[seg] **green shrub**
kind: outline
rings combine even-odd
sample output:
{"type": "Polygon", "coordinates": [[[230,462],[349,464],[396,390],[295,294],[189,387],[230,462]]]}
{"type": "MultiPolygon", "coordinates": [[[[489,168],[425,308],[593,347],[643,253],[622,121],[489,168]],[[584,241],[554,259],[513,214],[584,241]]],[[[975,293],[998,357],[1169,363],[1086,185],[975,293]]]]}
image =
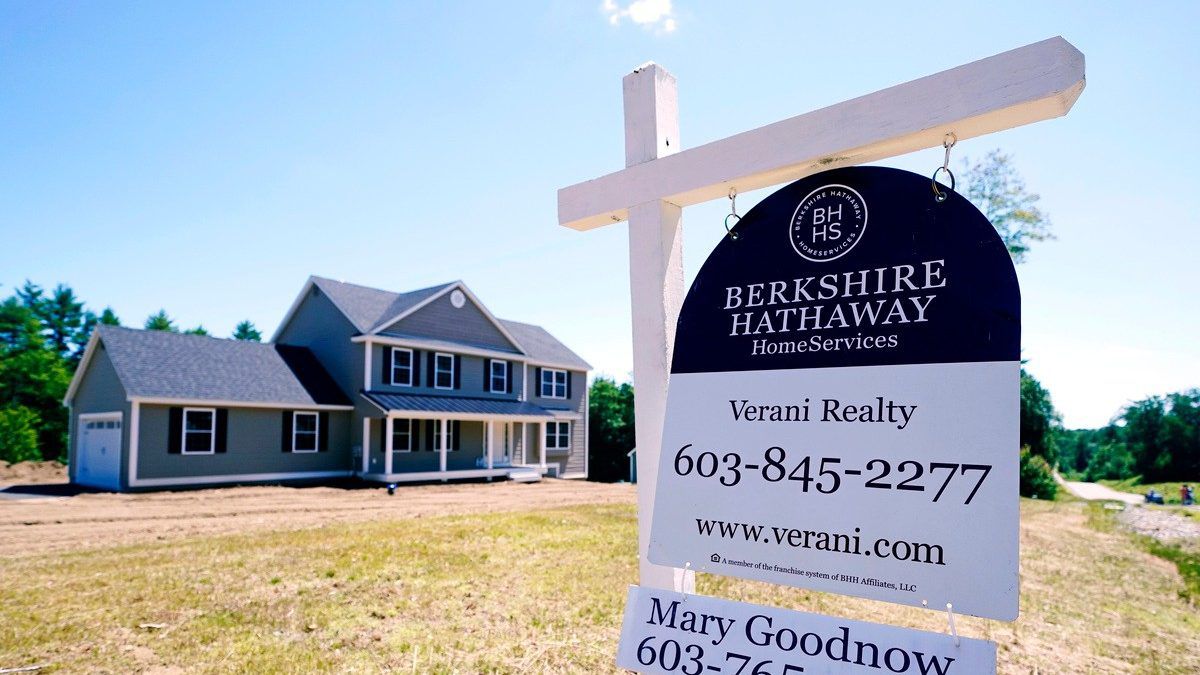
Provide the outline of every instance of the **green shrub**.
{"type": "Polygon", "coordinates": [[[9,409],[0,409],[0,460],[11,463],[40,460],[41,456],[39,451],[37,428],[40,420],[36,413],[24,407],[17,406],[9,409]]]}
{"type": "Polygon", "coordinates": [[[1053,471],[1043,456],[1031,454],[1029,447],[1023,447],[1020,452],[1020,492],[1021,496],[1050,500],[1054,499],[1057,493],[1058,486],[1054,478],[1053,471]]]}

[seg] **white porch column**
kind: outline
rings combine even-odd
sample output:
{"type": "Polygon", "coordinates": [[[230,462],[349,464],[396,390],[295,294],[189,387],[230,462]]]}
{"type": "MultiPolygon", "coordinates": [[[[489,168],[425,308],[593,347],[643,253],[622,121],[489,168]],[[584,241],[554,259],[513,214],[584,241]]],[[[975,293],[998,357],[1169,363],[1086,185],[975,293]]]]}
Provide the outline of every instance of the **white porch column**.
{"type": "Polygon", "coordinates": [[[363,417],[362,440],[362,473],[365,474],[369,472],[370,438],[370,429],[371,417],[363,417]]]}
{"type": "Polygon", "coordinates": [[[450,420],[444,418],[441,422],[441,428],[439,448],[440,472],[447,472],[447,453],[448,439],[450,420]]]}
{"type": "Polygon", "coordinates": [[[546,429],[546,422],[543,421],[538,423],[538,436],[539,458],[539,464],[543,471],[546,467],[546,445],[545,441],[546,429]]]}
{"type": "Polygon", "coordinates": [[[393,425],[394,421],[390,414],[385,416],[384,435],[384,474],[390,474],[393,472],[393,425]]]}
{"type": "Polygon", "coordinates": [[[486,467],[489,471],[494,468],[494,444],[493,439],[494,429],[492,420],[485,421],[485,437],[486,459],[486,467]]]}
{"type": "MultiPolygon", "coordinates": [[[[665,413],[666,394],[677,319],[683,296],[681,207],[660,199],[629,208],[628,223],[633,351],[633,377],[637,392],[635,399],[635,437],[638,453],[639,584],[653,588],[673,589],[677,575],[685,575],[683,570],[650,564],[647,557],[665,413]]],[[[676,79],[659,65],[651,64],[623,77],[626,166],[638,165],[680,151],[676,79]]],[[[684,592],[694,591],[694,574],[686,574],[682,581],[684,592]]]]}

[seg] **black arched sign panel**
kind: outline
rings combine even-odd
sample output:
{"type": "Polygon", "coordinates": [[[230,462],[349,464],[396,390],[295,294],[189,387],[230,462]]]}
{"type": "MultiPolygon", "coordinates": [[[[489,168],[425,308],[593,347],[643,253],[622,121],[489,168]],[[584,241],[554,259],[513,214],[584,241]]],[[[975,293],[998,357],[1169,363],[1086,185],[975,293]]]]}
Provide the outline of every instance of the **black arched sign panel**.
{"type": "Polygon", "coordinates": [[[709,256],[684,300],[677,328],[650,549],[652,562],[896,602],[942,608],[951,601],[959,612],[1001,619],[1017,617],[1017,498],[1020,295],[1012,261],[994,228],[970,202],[954,192],[938,203],[928,177],[890,168],[858,167],[824,172],[785,186],[751,209],[709,256]]]}

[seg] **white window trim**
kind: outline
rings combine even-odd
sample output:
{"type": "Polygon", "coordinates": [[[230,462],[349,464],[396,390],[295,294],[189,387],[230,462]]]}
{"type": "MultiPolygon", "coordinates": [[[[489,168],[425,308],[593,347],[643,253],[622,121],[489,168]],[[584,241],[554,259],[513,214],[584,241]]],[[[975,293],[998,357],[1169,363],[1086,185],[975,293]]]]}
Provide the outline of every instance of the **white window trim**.
{"type": "Polygon", "coordinates": [[[544,440],[547,450],[569,450],[571,443],[571,423],[568,421],[552,421],[546,423],[546,436],[544,440]],[[566,425],[566,441],[565,445],[559,445],[558,443],[560,436],[558,425],[566,425]],[[549,433],[553,427],[555,433],[549,433]]]}
{"type": "Polygon", "coordinates": [[[405,418],[392,418],[392,451],[400,453],[409,453],[413,452],[413,424],[414,420],[405,418]],[[397,425],[402,422],[408,424],[408,447],[400,447],[396,445],[397,429],[397,425]]]}
{"type": "Polygon", "coordinates": [[[389,358],[389,384],[393,386],[403,386],[410,387],[414,386],[413,379],[415,364],[414,360],[415,355],[412,349],[401,347],[391,347],[389,358]],[[400,351],[407,352],[409,356],[408,378],[408,382],[401,382],[396,380],[396,353],[400,351]]]}
{"type": "Polygon", "coordinates": [[[319,452],[320,436],[320,416],[319,412],[311,411],[294,411],[292,417],[292,453],[306,454],[319,452]],[[297,449],[297,420],[301,415],[308,416],[312,416],[316,419],[313,432],[314,438],[313,449],[307,450],[297,449]]]}
{"type": "Polygon", "coordinates": [[[446,437],[447,445],[446,449],[447,453],[456,452],[455,443],[454,420],[444,420],[439,418],[434,420],[434,437],[432,451],[435,453],[439,452],[441,446],[442,430],[443,423],[446,427],[446,437]]]}
{"type": "Polygon", "coordinates": [[[509,374],[510,362],[503,360],[491,360],[490,363],[488,383],[488,389],[490,393],[508,393],[507,389],[507,385],[509,374]],[[495,370],[497,365],[502,365],[503,369],[500,375],[501,385],[501,389],[497,390],[494,386],[496,378],[495,370]]]}
{"type": "Polygon", "coordinates": [[[454,390],[454,373],[455,362],[454,355],[449,353],[435,352],[434,359],[434,363],[433,384],[435,389],[446,390],[454,390]],[[443,357],[450,359],[450,365],[448,371],[450,378],[450,385],[444,387],[438,385],[439,375],[442,371],[439,367],[439,360],[443,357]]]}
{"type": "Polygon", "coordinates": [[[567,379],[569,375],[568,371],[562,369],[542,368],[542,373],[541,380],[539,384],[539,393],[541,398],[558,399],[567,399],[567,379]],[[563,396],[555,395],[556,385],[556,374],[563,373],[563,396]],[[548,374],[550,375],[549,390],[549,394],[546,393],[546,379],[548,374]]]}
{"type": "MultiPolygon", "coordinates": [[[[202,408],[184,407],[182,414],[181,424],[180,455],[211,455],[215,454],[215,445],[217,421],[217,415],[216,408],[202,408]],[[211,416],[212,423],[208,432],[210,435],[210,443],[208,451],[190,451],[187,449],[188,423],[187,425],[188,415],[193,412],[198,413],[203,413],[208,412],[211,416]]],[[[201,430],[195,430],[194,433],[206,433],[201,430]]]]}

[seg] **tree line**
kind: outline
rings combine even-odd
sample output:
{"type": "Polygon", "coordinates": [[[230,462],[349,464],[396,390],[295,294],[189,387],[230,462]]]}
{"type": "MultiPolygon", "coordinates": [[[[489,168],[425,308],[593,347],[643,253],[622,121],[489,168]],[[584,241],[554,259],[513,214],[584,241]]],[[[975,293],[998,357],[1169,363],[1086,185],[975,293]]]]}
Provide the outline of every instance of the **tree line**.
{"type": "MultiPolygon", "coordinates": [[[[69,286],[60,283],[49,291],[27,280],[0,304],[0,461],[67,460],[68,411],[62,402],[72,377],[93,332],[98,325],[121,326],[121,321],[110,306],[98,312],[87,307],[69,286]]],[[[142,325],[146,329],[209,335],[203,325],[182,331],[163,309],[148,317],[142,325]]],[[[242,340],[262,341],[261,334],[251,321],[240,322],[231,338],[242,340]]]]}
{"type": "Polygon", "coordinates": [[[1122,479],[1140,476],[1144,483],[1195,481],[1200,477],[1200,388],[1159,396],[1152,396],[1129,404],[1107,426],[1097,429],[1059,429],[1055,441],[1059,464],[1064,472],[1087,480],[1122,479]]]}

